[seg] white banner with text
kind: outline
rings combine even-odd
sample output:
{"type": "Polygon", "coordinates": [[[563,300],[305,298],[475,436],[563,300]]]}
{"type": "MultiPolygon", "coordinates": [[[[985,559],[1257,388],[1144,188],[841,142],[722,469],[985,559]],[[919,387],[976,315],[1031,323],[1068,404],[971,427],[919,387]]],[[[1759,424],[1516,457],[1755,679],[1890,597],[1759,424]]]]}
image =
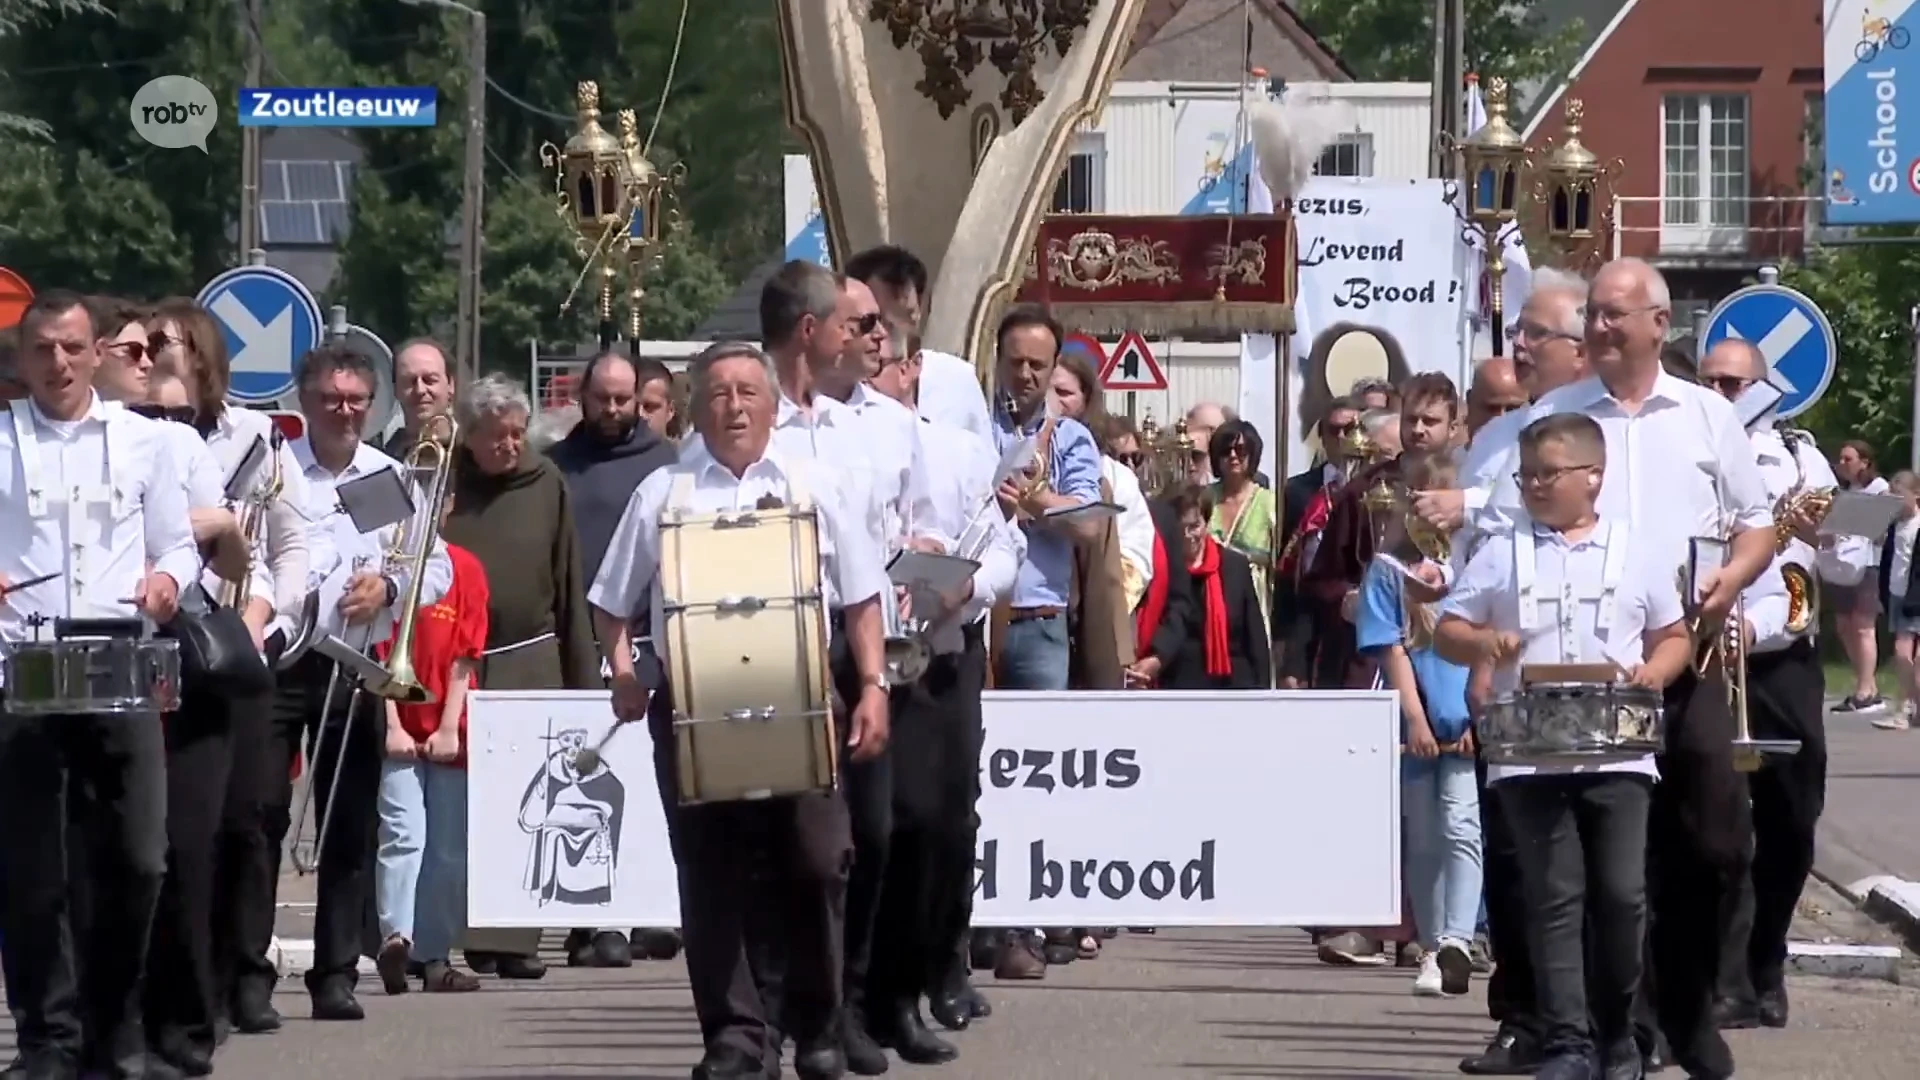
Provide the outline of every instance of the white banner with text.
{"type": "MultiPolygon", "coordinates": [[[[1399,708],[1389,692],[1252,692],[987,693],[974,921],[979,926],[1248,926],[1395,925],[1400,920],[1399,708]]],[[[596,746],[614,722],[605,692],[479,691],[469,699],[469,924],[476,927],[671,926],[680,923],[676,878],[647,730],[638,724],[609,739],[596,768],[583,773],[574,764],[578,748],[596,746]]]]}

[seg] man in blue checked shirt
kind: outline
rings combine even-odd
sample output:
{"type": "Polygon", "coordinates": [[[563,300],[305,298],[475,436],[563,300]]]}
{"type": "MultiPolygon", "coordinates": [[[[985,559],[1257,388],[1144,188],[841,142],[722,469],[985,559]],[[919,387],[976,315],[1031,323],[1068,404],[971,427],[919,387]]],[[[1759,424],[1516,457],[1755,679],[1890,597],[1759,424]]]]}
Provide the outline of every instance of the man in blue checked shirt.
{"type": "Polygon", "coordinates": [[[1040,306],[1018,304],[1001,319],[996,336],[999,396],[994,435],[1001,454],[1023,437],[1037,439],[1038,460],[1028,475],[1011,477],[996,492],[1003,513],[1025,531],[1029,545],[1013,589],[995,683],[1001,689],[1067,690],[1070,653],[1067,614],[1074,564],[1073,544],[1097,540],[1106,520],[1096,515],[1047,516],[1100,500],[1100,455],[1090,431],[1078,421],[1052,415],[1046,404],[1063,335],[1061,326],[1040,306]]]}

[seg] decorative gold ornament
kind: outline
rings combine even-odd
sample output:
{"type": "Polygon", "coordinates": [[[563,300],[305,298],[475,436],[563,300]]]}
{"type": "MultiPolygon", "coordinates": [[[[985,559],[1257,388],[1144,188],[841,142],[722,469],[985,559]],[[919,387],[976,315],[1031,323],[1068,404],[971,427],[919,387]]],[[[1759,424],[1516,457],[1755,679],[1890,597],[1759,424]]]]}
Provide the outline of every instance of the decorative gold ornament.
{"type": "Polygon", "coordinates": [[[1259,239],[1242,240],[1230,248],[1225,244],[1216,245],[1210,249],[1209,278],[1220,282],[1223,287],[1230,284],[1256,286],[1265,284],[1267,253],[1265,244],[1259,239]]]}
{"type": "Polygon", "coordinates": [[[1064,241],[1056,240],[1049,242],[1047,251],[1049,279],[1055,285],[1094,291],[1125,283],[1162,283],[1180,280],[1179,260],[1167,242],[1135,238],[1120,240],[1110,233],[1099,230],[1086,230],[1064,241]]]}
{"type": "Polygon", "coordinates": [[[1079,32],[1088,26],[1096,0],[871,0],[868,18],[887,27],[896,48],[913,50],[921,59],[925,72],[915,88],[934,103],[943,119],[970,103],[974,93],[966,82],[985,60],[1007,78],[998,100],[1017,126],[1042,99],[1035,71],[1045,50],[1051,48],[1058,57],[1066,54],[1079,32]]]}
{"type": "Polygon", "coordinates": [[[1138,436],[1141,461],[1138,471],[1142,489],[1150,495],[1161,498],[1188,480],[1190,459],[1197,448],[1184,419],[1177,419],[1171,428],[1160,428],[1149,407],[1140,425],[1138,436]]]}

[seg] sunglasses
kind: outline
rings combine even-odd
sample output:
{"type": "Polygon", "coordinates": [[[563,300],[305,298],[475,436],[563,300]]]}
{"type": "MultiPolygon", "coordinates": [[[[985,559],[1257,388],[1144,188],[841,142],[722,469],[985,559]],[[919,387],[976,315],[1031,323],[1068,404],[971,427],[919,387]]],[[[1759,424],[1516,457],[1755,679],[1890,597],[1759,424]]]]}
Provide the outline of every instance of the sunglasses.
{"type": "Polygon", "coordinates": [[[191,426],[195,423],[198,413],[194,406],[168,406],[146,403],[128,405],[129,412],[154,420],[175,422],[191,426]]]}
{"type": "Polygon", "coordinates": [[[1702,376],[1701,381],[1716,390],[1726,395],[1738,395],[1758,380],[1726,375],[1722,376],[1702,376]]]}
{"type": "Polygon", "coordinates": [[[144,360],[157,360],[159,354],[172,344],[184,344],[184,338],[157,332],[150,335],[146,341],[113,342],[108,345],[109,350],[135,363],[139,363],[144,360]]]}
{"type": "Polygon", "coordinates": [[[861,316],[854,320],[853,325],[857,335],[867,335],[873,333],[880,324],[882,316],[878,313],[869,313],[861,316]]]}

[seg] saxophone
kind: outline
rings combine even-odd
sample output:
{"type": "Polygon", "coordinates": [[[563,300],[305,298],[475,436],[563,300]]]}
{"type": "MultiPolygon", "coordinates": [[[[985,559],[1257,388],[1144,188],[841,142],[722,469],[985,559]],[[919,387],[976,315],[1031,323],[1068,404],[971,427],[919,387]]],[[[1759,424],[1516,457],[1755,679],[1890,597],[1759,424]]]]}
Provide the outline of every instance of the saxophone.
{"type": "MultiPolygon", "coordinates": [[[[1793,520],[1803,515],[1818,524],[1830,512],[1835,494],[1835,488],[1809,488],[1805,468],[1799,455],[1799,443],[1811,441],[1803,433],[1783,427],[1777,433],[1796,467],[1796,481],[1793,488],[1777,501],[1774,508],[1776,554],[1785,554],[1795,539],[1793,520]]],[[[1789,602],[1786,630],[1795,635],[1803,634],[1816,623],[1818,617],[1819,587],[1817,578],[1806,568],[1794,562],[1784,562],[1781,571],[1789,602]]]]}

